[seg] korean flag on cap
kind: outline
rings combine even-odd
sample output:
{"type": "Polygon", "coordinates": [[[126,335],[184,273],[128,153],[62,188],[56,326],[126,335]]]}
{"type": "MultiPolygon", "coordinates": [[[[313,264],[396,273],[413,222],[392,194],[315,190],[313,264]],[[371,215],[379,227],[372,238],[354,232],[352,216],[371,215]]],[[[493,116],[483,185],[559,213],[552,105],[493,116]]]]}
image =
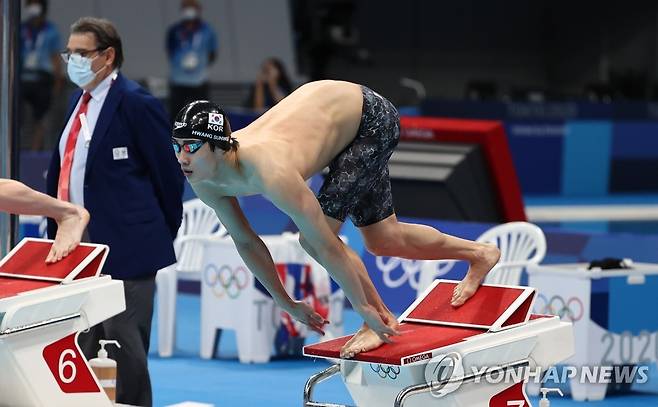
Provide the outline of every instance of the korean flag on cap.
{"type": "Polygon", "coordinates": [[[209,115],[209,124],[222,125],[223,125],[223,115],[219,113],[214,113],[210,112],[209,115]]]}

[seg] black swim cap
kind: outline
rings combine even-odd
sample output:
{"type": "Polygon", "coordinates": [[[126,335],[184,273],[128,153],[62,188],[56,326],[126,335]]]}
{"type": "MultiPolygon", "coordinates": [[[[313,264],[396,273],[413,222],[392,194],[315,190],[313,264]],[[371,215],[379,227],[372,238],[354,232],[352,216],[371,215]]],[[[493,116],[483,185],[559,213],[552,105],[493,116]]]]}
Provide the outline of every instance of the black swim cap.
{"type": "Polygon", "coordinates": [[[188,104],[179,111],[175,119],[173,133],[173,138],[192,139],[197,139],[205,141],[226,151],[231,149],[237,147],[237,141],[231,135],[230,125],[224,112],[218,104],[204,100],[198,100],[188,104]]]}

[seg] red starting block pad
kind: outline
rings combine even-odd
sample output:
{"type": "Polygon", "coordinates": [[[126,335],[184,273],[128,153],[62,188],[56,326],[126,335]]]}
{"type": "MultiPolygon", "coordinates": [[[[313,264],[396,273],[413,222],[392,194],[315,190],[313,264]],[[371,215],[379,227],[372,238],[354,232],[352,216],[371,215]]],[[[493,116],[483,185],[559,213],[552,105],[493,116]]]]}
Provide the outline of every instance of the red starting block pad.
{"type": "MultiPolygon", "coordinates": [[[[401,365],[411,362],[412,356],[425,349],[436,349],[456,343],[472,336],[482,334],[483,330],[472,328],[438,327],[436,326],[402,322],[399,326],[400,335],[392,338],[393,343],[384,345],[374,350],[356,355],[354,359],[359,361],[392,365],[401,365]]],[[[333,340],[304,347],[304,355],[328,358],[340,358],[340,350],[343,346],[353,335],[341,337],[333,340]]]]}
{"type": "Polygon", "coordinates": [[[25,238],[0,262],[0,277],[20,278],[25,279],[66,283],[84,278],[98,276],[109,252],[109,248],[104,245],[82,243],[70,254],[58,262],[49,264],[45,262],[52,245],[52,241],[47,239],[25,238]]]}
{"type": "MultiPolygon", "coordinates": [[[[410,363],[414,355],[420,354],[429,349],[435,349],[458,343],[472,336],[509,329],[525,323],[530,319],[530,312],[536,290],[526,287],[516,287],[492,285],[483,285],[462,307],[454,307],[449,304],[457,282],[446,280],[435,280],[430,286],[399,318],[401,335],[393,338],[393,343],[384,345],[374,350],[356,355],[354,360],[398,365],[410,363]]],[[[304,347],[304,355],[328,358],[340,358],[340,349],[353,336],[346,336],[329,341],[304,347]]]]}
{"type": "MultiPolygon", "coordinates": [[[[558,317],[529,314],[537,291],[533,288],[517,286],[483,285],[462,307],[452,307],[450,302],[456,281],[436,280],[399,318],[401,335],[392,337],[393,343],[383,345],[376,349],[358,354],[352,359],[340,359],[340,350],[352,336],[347,336],[304,347],[304,355],[339,360],[340,369],[332,373],[340,373],[352,397],[358,406],[392,406],[407,389],[416,388],[407,403],[397,405],[424,407],[428,405],[447,406],[481,406],[492,407],[530,404],[525,396],[523,384],[527,371],[520,370],[532,363],[547,368],[570,357],[574,351],[572,324],[560,321],[558,317]],[[465,380],[461,387],[453,389],[438,397],[429,393],[429,386],[425,393],[416,391],[419,386],[427,385],[428,371],[443,371],[435,366],[447,358],[451,359],[451,377],[435,379],[453,383],[465,380]],[[511,383],[504,381],[490,382],[483,377],[473,381],[472,371],[484,376],[501,369],[517,370],[517,381],[511,383]]],[[[308,392],[312,391],[313,383],[307,385],[308,392]]],[[[305,394],[305,400],[310,400],[310,393],[305,394]]]]}
{"type": "Polygon", "coordinates": [[[0,404],[16,406],[108,406],[112,405],[89,366],[77,343],[78,333],[125,310],[123,282],[99,275],[109,252],[108,246],[83,243],[64,259],[56,263],[46,265],[45,261],[53,241],[42,239],[23,239],[0,263],[0,365],[3,369],[0,379],[0,404]]]}
{"type": "Polygon", "coordinates": [[[415,322],[443,326],[454,326],[485,329],[494,332],[515,327],[528,321],[536,291],[528,287],[518,287],[494,285],[483,285],[466,303],[459,307],[454,307],[449,304],[457,282],[445,280],[435,280],[431,286],[402,314],[399,320],[406,322],[415,322]]]}

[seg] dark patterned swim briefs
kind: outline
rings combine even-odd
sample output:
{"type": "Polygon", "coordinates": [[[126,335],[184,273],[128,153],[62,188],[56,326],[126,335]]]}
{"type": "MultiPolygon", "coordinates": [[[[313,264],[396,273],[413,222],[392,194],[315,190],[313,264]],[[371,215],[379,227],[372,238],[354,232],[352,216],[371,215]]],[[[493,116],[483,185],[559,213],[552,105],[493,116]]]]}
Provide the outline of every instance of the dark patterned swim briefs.
{"type": "Polygon", "coordinates": [[[356,227],[367,226],[383,220],[394,213],[388,167],[388,161],[399,139],[400,131],[399,115],[392,103],[365,86],[361,86],[363,95],[363,102],[361,122],[355,138],[329,165],[329,172],[318,194],[318,199],[323,211],[328,216],[343,222],[349,216],[356,227]]]}

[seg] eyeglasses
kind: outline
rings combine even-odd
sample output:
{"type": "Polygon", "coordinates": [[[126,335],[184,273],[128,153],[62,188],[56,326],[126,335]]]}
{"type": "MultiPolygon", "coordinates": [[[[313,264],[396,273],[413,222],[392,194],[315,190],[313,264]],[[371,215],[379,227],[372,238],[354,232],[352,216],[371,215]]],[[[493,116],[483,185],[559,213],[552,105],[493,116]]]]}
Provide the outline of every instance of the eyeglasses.
{"type": "Polygon", "coordinates": [[[85,50],[74,52],[68,51],[68,50],[60,52],[60,55],[62,59],[65,63],[68,63],[71,56],[72,55],[79,55],[84,58],[88,57],[91,54],[95,52],[101,52],[107,49],[108,48],[94,48],[96,49],[89,50],[85,50]]]}
{"type": "Polygon", "coordinates": [[[185,152],[193,154],[201,148],[206,141],[201,140],[190,142],[184,142],[183,144],[179,144],[175,139],[172,139],[172,145],[175,152],[177,154],[184,150],[185,152]]]}

